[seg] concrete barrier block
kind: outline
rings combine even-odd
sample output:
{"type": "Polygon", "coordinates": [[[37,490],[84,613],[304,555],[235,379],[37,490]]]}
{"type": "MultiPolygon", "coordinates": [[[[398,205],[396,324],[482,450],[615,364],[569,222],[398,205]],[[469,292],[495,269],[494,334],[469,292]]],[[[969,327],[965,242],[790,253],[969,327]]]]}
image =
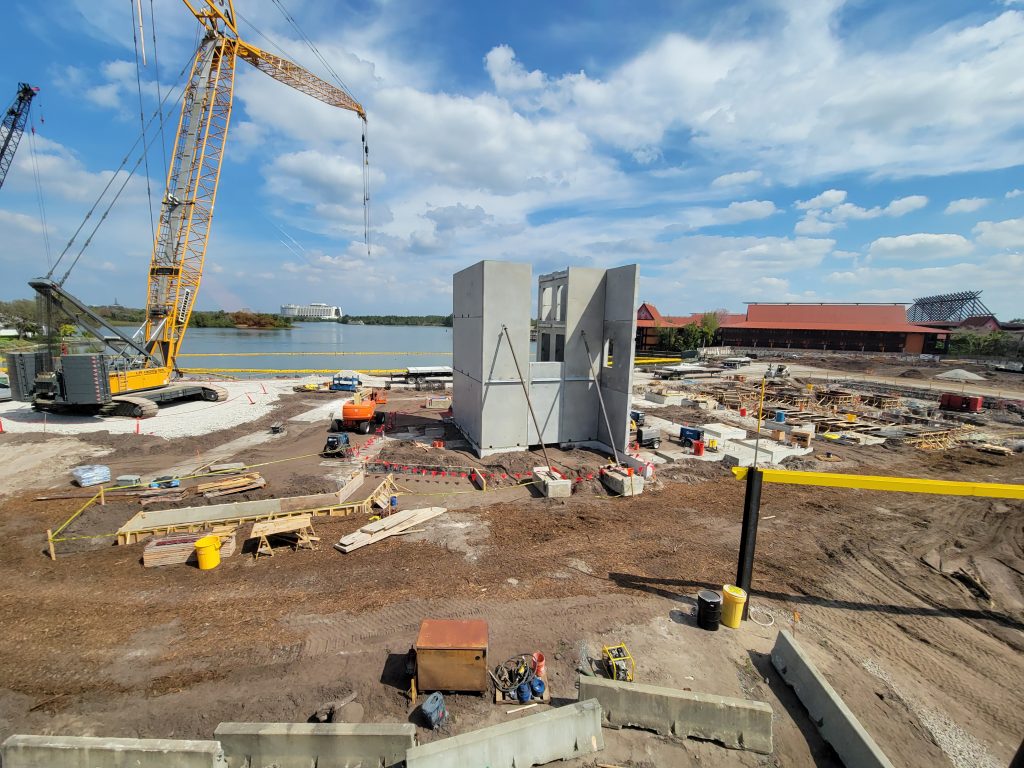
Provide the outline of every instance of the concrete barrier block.
{"type": "Polygon", "coordinates": [[[779,633],[771,655],[773,665],[788,685],[792,687],[825,740],[830,744],[846,766],[861,768],[892,768],[892,764],[832,687],[814,666],[788,630],[784,630],[779,633]]]}
{"type": "Polygon", "coordinates": [[[765,754],[772,753],[772,709],[767,703],[680,690],[637,683],[629,683],[581,675],[579,683],[580,698],[595,699],[601,704],[604,725],[611,727],[637,727],[654,731],[661,735],[673,735],[684,738],[690,737],[714,741],[733,749],[743,749],[765,754]]]}
{"type": "Polygon", "coordinates": [[[604,742],[601,730],[601,707],[596,701],[587,700],[512,721],[411,748],[406,755],[406,768],[525,768],[558,760],[568,760],[603,750],[604,742]]]}
{"type": "Polygon", "coordinates": [[[415,745],[415,725],[408,723],[347,724],[340,723],[221,723],[215,731],[215,737],[219,739],[230,768],[310,768],[313,764],[319,768],[347,768],[354,765],[370,768],[397,765],[405,759],[407,750],[415,745]]]}
{"type": "Polygon", "coordinates": [[[3,768],[225,768],[226,764],[220,743],[212,741],[56,736],[12,735],[5,740],[0,748],[3,768]]]}

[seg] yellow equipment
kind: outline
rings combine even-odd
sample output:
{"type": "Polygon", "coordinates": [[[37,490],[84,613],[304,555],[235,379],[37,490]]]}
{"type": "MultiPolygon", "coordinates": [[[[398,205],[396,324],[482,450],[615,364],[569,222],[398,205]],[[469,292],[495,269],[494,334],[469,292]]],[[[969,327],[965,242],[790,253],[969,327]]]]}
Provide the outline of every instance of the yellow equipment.
{"type": "Polygon", "coordinates": [[[612,646],[604,646],[602,652],[603,661],[608,675],[611,679],[633,683],[635,675],[635,663],[624,643],[612,646]]]}
{"type": "Polygon", "coordinates": [[[240,58],[275,79],[332,106],[355,112],[364,123],[364,169],[367,156],[365,148],[365,110],[351,95],[293,63],[239,39],[233,0],[182,0],[206,30],[193,61],[190,78],[183,95],[180,118],[149,268],[145,324],[134,337],[121,332],[61,287],[69,274],[58,280],[51,279],[54,272],[29,284],[53,307],[68,315],[103,344],[108,353],[66,356],[63,364],[37,378],[32,394],[36,408],[55,410],[78,407],[136,416],[156,415],[156,402],[200,395],[209,400],[225,399],[228,393],[213,386],[168,386],[177,373],[175,364],[200,287],[231,113],[236,60],[240,58]],[[144,391],[145,397],[124,397],[144,391]]]}

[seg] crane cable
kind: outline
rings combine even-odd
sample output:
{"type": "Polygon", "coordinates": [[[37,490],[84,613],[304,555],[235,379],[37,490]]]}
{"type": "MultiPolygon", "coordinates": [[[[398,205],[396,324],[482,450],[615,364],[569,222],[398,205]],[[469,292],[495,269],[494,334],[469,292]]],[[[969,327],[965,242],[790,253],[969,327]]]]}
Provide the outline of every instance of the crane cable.
{"type": "MultiPolygon", "coordinates": [[[[371,257],[370,223],[370,181],[369,162],[368,129],[366,118],[362,116],[362,158],[364,239],[368,257],[371,257]]],[[[350,87],[346,84],[313,42],[300,27],[295,19],[288,11],[281,0],[271,0],[280,11],[286,20],[326,70],[334,79],[337,85],[355,98],[350,87]]],[[[243,18],[246,23],[256,29],[252,24],[243,18]]],[[[257,29],[258,33],[267,38],[257,29]]]]}
{"type": "MultiPolygon", "coordinates": [[[[155,25],[155,12],[153,4],[154,0],[150,0],[151,22],[152,41],[155,79],[158,103],[162,103],[159,63],[157,45],[157,37],[155,25]]],[[[161,141],[161,148],[163,163],[163,178],[167,179],[168,173],[168,164],[163,111],[159,111],[159,125],[161,141]]]]}
{"type": "Polygon", "coordinates": [[[34,122],[31,121],[29,139],[30,156],[35,185],[36,195],[48,268],[52,262],[52,256],[44,198],[38,163],[35,136],[36,132],[34,122]]]}
{"type": "MultiPolygon", "coordinates": [[[[139,33],[144,29],[142,22],[142,8],[140,0],[128,0],[132,7],[131,11],[134,47],[135,51],[135,64],[141,133],[144,148],[143,152],[149,219],[151,231],[151,240],[155,242],[156,235],[151,183],[148,155],[148,143],[146,139],[146,127],[141,79],[141,73],[139,39],[140,35],[136,33],[135,20],[135,2],[138,2],[139,22],[139,33]]],[[[142,55],[144,60],[144,46],[142,55]]]]}
{"type": "MultiPolygon", "coordinates": [[[[129,149],[114,172],[110,177],[102,190],[71,237],[46,275],[46,280],[51,278],[65,256],[72,247],[79,234],[81,233],[120,173],[126,166],[132,154],[143,138],[140,134],[129,149]]],[[[168,91],[150,119],[146,126],[151,124],[158,114],[162,115],[162,110],[174,92],[168,91]]],[[[192,59],[190,58],[179,74],[176,85],[181,85],[182,92],[185,86],[181,82],[187,72],[191,67],[192,59]]],[[[67,279],[67,272],[60,283],[67,279]]],[[[173,103],[177,103],[177,94],[173,103]]],[[[142,161],[136,161],[136,167],[142,161]]],[[[82,256],[80,250],[78,257],[82,256]]],[[[94,229],[92,234],[96,234],[94,229]]],[[[74,260],[77,262],[78,256],[74,260]]]]}

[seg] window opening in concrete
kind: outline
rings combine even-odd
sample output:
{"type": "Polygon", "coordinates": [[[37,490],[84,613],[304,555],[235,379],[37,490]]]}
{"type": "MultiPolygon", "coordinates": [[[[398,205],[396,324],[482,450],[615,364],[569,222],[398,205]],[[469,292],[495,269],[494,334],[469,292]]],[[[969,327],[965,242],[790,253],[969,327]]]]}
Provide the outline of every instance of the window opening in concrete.
{"type": "Polygon", "coordinates": [[[613,367],[613,343],[612,339],[606,339],[604,344],[603,365],[604,367],[609,368],[613,367]]]}
{"type": "Polygon", "coordinates": [[[555,318],[556,322],[565,322],[565,300],[566,286],[565,284],[557,286],[555,297],[555,318]]]}
{"type": "Polygon", "coordinates": [[[541,288],[541,321],[550,321],[552,312],[552,288],[549,286],[541,288]]]}
{"type": "Polygon", "coordinates": [[[558,333],[560,334],[555,334],[555,339],[554,362],[564,362],[565,334],[558,333]]]}
{"type": "Polygon", "coordinates": [[[540,351],[539,360],[542,362],[546,362],[551,360],[551,334],[545,333],[540,334],[540,351]]]}

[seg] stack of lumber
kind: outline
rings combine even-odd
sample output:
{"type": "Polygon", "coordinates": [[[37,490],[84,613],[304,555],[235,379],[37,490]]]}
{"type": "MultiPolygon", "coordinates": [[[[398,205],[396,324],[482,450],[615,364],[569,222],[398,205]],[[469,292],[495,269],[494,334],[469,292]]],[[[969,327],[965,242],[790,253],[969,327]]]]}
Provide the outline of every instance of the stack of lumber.
{"type": "Polygon", "coordinates": [[[221,538],[220,554],[222,558],[231,556],[234,552],[236,543],[234,526],[221,526],[208,531],[171,534],[150,539],[143,551],[143,564],[146,568],[186,563],[195,560],[195,542],[202,537],[215,534],[221,538]]]}
{"type": "Polygon", "coordinates": [[[206,498],[212,498],[263,488],[266,484],[265,480],[259,473],[255,472],[196,485],[196,491],[200,493],[206,498]]]}
{"type": "Polygon", "coordinates": [[[367,545],[376,543],[392,536],[402,533],[446,512],[446,508],[440,507],[429,507],[425,508],[402,511],[368,524],[351,534],[342,537],[333,547],[343,553],[348,553],[367,545]]]}

